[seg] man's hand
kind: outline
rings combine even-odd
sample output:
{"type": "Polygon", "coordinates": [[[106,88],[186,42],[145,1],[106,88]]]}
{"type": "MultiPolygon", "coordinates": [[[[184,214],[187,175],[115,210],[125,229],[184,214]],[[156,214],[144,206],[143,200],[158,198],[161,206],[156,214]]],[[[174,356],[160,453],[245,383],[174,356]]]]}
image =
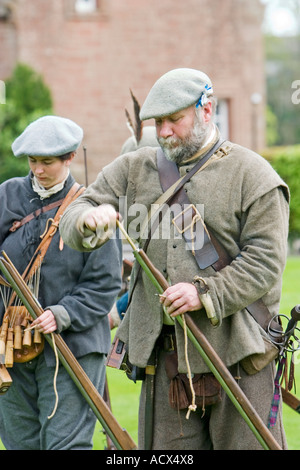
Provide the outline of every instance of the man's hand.
{"type": "Polygon", "coordinates": [[[108,204],[103,204],[88,211],[84,217],[83,221],[82,221],[87,228],[96,233],[96,230],[100,230],[107,231],[111,229],[116,227],[116,222],[118,215],[114,207],[108,204]]]}
{"type": "Polygon", "coordinates": [[[167,313],[172,317],[185,313],[189,311],[193,311],[198,310],[202,308],[202,304],[199,297],[196,287],[192,284],[188,283],[179,283],[169,287],[160,297],[160,301],[166,308],[167,313]]]}
{"type": "Polygon", "coordinates": [[[54,332],[57,328],[57,324],[54,315],[51,310],[45,310],[41,315],[32,322],[31,327],[33,327],[33,326],[38,329],[38,331],[42,332],[42,333],[46,334],[54,332]]]}
{"type": "Polygon", "coordinates": [[[82,213],[77,222],[77,227],[78,229],[84,237],[83,246],[90,249],[94,249],[104,244],[109,239],[112,237],[116,229],[116,220],[120,218],[120,214],[116,211],[112,205],[104,204],[99,206],[88,209],[82,213]]]}

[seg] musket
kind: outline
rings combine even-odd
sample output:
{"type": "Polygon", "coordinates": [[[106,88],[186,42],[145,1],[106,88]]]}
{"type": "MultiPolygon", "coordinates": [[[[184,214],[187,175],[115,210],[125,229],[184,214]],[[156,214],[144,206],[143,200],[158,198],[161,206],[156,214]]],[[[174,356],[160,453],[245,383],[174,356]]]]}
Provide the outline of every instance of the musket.
{"type": "MultiPolygon", "coordinates": [[[[281,448],[248,399],[230,373],[228,369],[206,338],[196,325],[188,312],[184,314],[187,330],[187,334],[190,340],[200,354],[206,364],[219,382],[226,393],[259,442],[265,450],[282,450],[281,448]]],[[[142,249],[138,249],[128,235],[121,223],[117,219],[117,225],[133,249],[133,253],[135,258],[158,291],[161,295],[170,285],[160,271],[156,268],[142,249]]],[[[176,316],[176,320],[184,330],[184,324],[181,316],[176,316]]]]}
{"type": "Polygon", "coordinates": [[[282,318],[288,319],[288,323],[286,329],[279,340],[277,336],[270,325],[269,326],[268,332],[274,344],[278,346],[279,350],[278,367],[275,379],[275,387],[274,398],[271,411],[270,412],[270,425],[274,426],[276,422],[276,418],[279,406],[278,399],[277,397],[280,391],[284,402],[294,410],[300,414],[300,401],[297,397],[290,393],[294,383],[294,367],[293,354],[300,349],[300,341],[294,332],[299,331],[297,324],[300,319],[300,305],[296,305],[290,312],[291,317],[290,318],[285,315],[281,314],[276,315],[274,318],[278,318],[279,323],[282,323],[282,318]],[[281,379],[287,377],[287,354],[288,352],[292,353],[292,358],[290,364],[290,372],[288,381],[285,380],[285,388],[281,383],[281,379]]]}
{"type": "Polygon", "coordinates": [[[286,404],[295,411],[300,414],[300,402],[299,398],[298,398],[287,390],[285,388],[281,387],[281,391],[283,400],[285,404],[286,404]]]}
{"type": "MultiPolygon", "coordinates": [[[[136,445],[127,432],[120,426],[96,388],[76,359],[60,335],[55,333],[45,334],[45,338],[53,349],[56,348],[60,361],[89,405],[118,450],[132,450],[136,449],[136,445]]],[[[32,317],[35,319],[43,313],[43,309],[5,252],[1,252],[3,256],[0,256],[0,269],[11,287],[16,293],[32,317]]]]}
{"type": "MultiPolygon", "coordinates": [[[[291,311],[290,313],[291,317],[290,319],[284,315],[281,314],[277,315],[279,318],[284,317],[288,319],[289,320],[287,326],[283,335],[282,336],[282,342],[277,342],[276,344],[281,348],[284,350],[291,351],[289,352],[294,352],[299,349],[299,343],[299,339],[295,337],[295,330],[297,330],[297,323],[300,319],[300,305],[296,305],[291,311]],[[293,338],[297,341],[298,345],[298,347],[295,349],[292,344],[292,338],[293,338]]],[[[272,335],[272,331],[270,328],[269,332],[271,333],[271,337],[272,335]]]]}

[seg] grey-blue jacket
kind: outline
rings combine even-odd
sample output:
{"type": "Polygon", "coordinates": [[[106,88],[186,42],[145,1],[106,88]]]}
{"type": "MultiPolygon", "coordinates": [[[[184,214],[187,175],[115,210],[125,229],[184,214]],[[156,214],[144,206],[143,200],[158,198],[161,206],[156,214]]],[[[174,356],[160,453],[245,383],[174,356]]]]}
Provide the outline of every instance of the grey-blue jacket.
{"type": "MultiPolygon", "coordinates": [[[[109,324],[107,315],[111,308],[121,288],[122,249],[120,240],[110,240],[103,248],[90,253],[84,253],[76,251],[64,244],[63,251],[59,251],[59,231],[54,236],[48,249],[41,268],[39,295],[38,300],[44,309],[50,308],[55,315],[58,327],[58,331],[77,358],[92,352],[108,353],[111,341],[109,324]]],[[[44,232],[47,221],[50,217],[54,218],[57,208],[41,214],[14,232],[8,231],[14,221],[23,219],[27,215],[40,208],[65,197],[75,181],[71,174],[68,178],[63,189],[55,195],[43,200],[33,191],[31,184],[32,173],[25,177],[12,178],[0,185],[0,199],[1,203],[0,218],[0,251],[4,250],[10,258],[20,273],[23,273],[41,240],[40,235],[44,232]]],[[[48,364],[54,364],[54,353],[46,342],[45,347],[45,356],[48,364]]],[[[4,303],[0,299],[0,319],[4,313],[4,303]]]]}

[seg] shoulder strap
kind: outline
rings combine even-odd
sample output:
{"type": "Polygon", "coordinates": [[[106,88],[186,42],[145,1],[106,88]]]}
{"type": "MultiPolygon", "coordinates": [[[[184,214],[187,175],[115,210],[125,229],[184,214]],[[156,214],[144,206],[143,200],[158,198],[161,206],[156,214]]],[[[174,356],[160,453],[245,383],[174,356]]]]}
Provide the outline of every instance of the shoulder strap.
{"type": "MultiPolygon", "coordinates": [[[[170,205],[176,203],[182,206],[191,206],[191,209],[182,212],[182,218],[181,225],[185,227],[193,227],[194,234],[199,233],[203,233],[203,245],[197,250],[192,246],[193,242],[191,241],[190,234],[184,231],[182,233],[186,241],[190,247],[200,268],[204,269],[219,261],[219,255],[212,242],[208,232],[205,229],[202,218],[195,218],[195,212],[184,189],[184,185],[203,167],[221,146],[225,142],[219,139],[215,144],[194,166],[184,177],[180,179],[179,171],[176,164],[166,158],[161,148],[157,149],[157,166],[159,173],[160,181],[163,191],[166,192],[170,186],[179,181],[174,190],[164,202],[170,205]]],[[[150,227],[153,234],[157,228],[154,226],[159,224],[159,216],[150,227]]]]}
{"type": "Polygon", "coordinates": [[[54,235],[58,229],[59,224],[61,217],[68,205],[78,197],[86,188],[82,186],[75,182],[74,184],[64,199],[57,212],[54,219],[48,219],[52,223],[47,225],[47,231],[42,236],[42,240],[35,252],[29,264],[24,272],[22,276],[25,280],[29,279],[32,273],[34,273],[37,266],[41,264],[43,259],[52,240],[54,235]]]}
{"type": "Polygon", "coordinates": [[[159,173],[161,185],[164,192],[172,185],[178,181],[178,185],[174,189],[173,193],[165,203],[169,203],[174,196],[180,191],[182,195],[184,192],[183,187],[208,161],[217,151],[221,147],[224,142],[220,138],[215,144],[194,166],[182,179],[180,176],[177,165],[173,162],[167,159],[164,154],[162,149],[158,147],[157,154],[157,166],[159,173]]]}
{"type": "MultiPolygon", "coordinates": [[[[181,179],[178,170],[177,165],[171,161],[167,160],[161,148],[158,148],[157,153],[157,164],[161,185],[164,192],[162,196],[159,198],[160,204],[170,204],[174,197],[177,196],[183,198],[185,193],[183,189],[184,184],[189,181],[194,174],[202,168],[209,159],[217,150],[221,144],[220,138],[213,146],[185,176],[181,179]]],[[[199,262],[203,269],[218,260],[218,255],[212,244],[211,244],[206,232],[204,230],[204,243],[202,252],[205,252],[205,257],[201,258],[197,251],[194,252],[196,258],[199,262]]],[[[159,213],[154,221],[151,225],[146,241],[143,247],[145,253],[151,240],[151,234],[154,233],[161,221],[162,215],[160,211],[159,213]]],[[[141,271],[141,267],[139,264],[137,271],[130,293],[127,308],[128,309],[132,299],[133,293],[137,284],[141,271]]],[[[144,233],[143,223],[141,233],[144,233]]]]}
{"type": "MultiPolygon", "coordinates": [[[[47,225],[47,232],[43,235],[43,239],[37,248],[31,260],[25,270],[22,276],[26,282],[35,272],[38,266],[40,266],[54,235],[58,228],[61,216],[68,205],[80,195],[86,189],[75,182],[68,193],[64,199],[56,202],[60,202],[60,207],[56,214],[54,219],[48,219],[51,221],[51,225],[48,227],[47,225]]],[[[14,291],[10,297],[8,306],[12,304],[16,295],[14,291]]]]}
{"type": "MultiPolygon", "coordinates": [[[[209,265],[216,271],[218,271],[231,263],[232,259],[223,246],[217,239],[209,228],[205,225],[206,228],[207,238],[202,249],[195,251],[195,258],[200,269],[203,269],[209,265]],[[217,254],[217,259],[212,262],[209,261],[214,258],[214,250],[217,254]]],[[[172,180],[178,180],[179,173],[177,165],[167,160],[163,152],[158,151],[157,157],[159,173],[161,185],[163,190],[166,191],[168,186],[172,184],[172,180]]],[[[272,319],[272,315],[261,299],[260,299],[255,302],[246,308],[248,311],[266,332],[272,319]]],[[[169,198],[169,202],[172,201],[172,203],[178,202],[181,204],[190,204],[190,202],[186,192],[182,188],[183,185],[181,180],[178,186],[178,190],[174,192],[173,196],[169,198]]],[[[280,327],[278,323],[273,320],[271,325],[274,332],[278,331],[280,327]]],[[[185,182],[193,176],[198,169],[194,170],[195,166],[187,176],[189,177],[185,182]]],[[[189,224],[186,220],[183,224],[189,224]]]]}
{"type": "Polygon", "coordinates": [[[26,216],[21,220],[15,220],[9,230],[10,232],[14,232],[19,228],[38,216],[42,213],[44,213],[52,209],[61,205],[64,199],[60,199],[60,200],[54,202],[35,211],[31,213],[26,216]]]}

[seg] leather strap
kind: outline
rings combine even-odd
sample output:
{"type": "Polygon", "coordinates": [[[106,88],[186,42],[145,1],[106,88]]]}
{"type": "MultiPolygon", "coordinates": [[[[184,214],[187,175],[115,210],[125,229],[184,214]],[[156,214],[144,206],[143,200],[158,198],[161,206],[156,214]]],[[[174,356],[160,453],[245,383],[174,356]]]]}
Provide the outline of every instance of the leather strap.
{"type": "Polygon", "coordinates": [[[39,215],[55,208],[61,205],[64,199],[61,199],[57,201],[50,204],[39,209],[38,209],[25,217],[21,220],[18,220],[14,221],[10,229],[9,230],[10,232],[14,232],[19,228],[27,223],[33,219],[38,217],[39,215]]]}
{"type": "MultiPolygon", "coordinates": [[[[167,160],[161,148],[158,148],[157,153],[157,166],[160,173],[160,165],[168,165],[167,171],[160,175],[163,179],[163,183],[162,187],[164,192],[181,177],[180,176],[177,166],[174,162],[167,160]]],[[[174,191],[173,196],[179,191],[183,192],[183,186],[191,179],[194,174],[200,170],[209,159],[213,155],[220,149],[222,145],[225,141],[220,138],[213,146],[194,166],[181,180],[178,185],[174,191]]]]}
{"type": "MultiPolygon", "coordinates": [[[[191,205],[183,186],[191,179],[193,175],[201,169],[210,158],[219,148],[223,144],[220,138],[213,146],[194,166],[183,178],[180,178],[177,165],[171,161],[167,160],[161,148],[157,149],[157,166],[161,182],[162,188],[164,192],[178,180],[178,184],[174,190],[164,203],[167,205],[171,205],[176,202],[182,206],[191,205]]],[[[189,247],[193,252],[202,270],[219,260],[219,256],[213,244],[212,244],[208,233],[203,226],[202,219],[194,219],[196,214],[193,208],[189,208],[186,212],[182,213],[182,220],[179,222],[182,227],[192,226],[192,232],[184,230],[183,235],[189,247]],[[199,250],[195,250],[193,244],[195,239],[197,240],[196,234],[198,234],[198,238],[203,236],[203,241],[199,250]],[[189,220],[187,221],[187,216],[189,220]]],[[[151,239],[151,233],[154,233],[161,221],[162,213],[160,212],[158,216],[151,225],[150,231],[143,250],[146,251],[148,245],[151,239]]]]}
{"type": "MultiPolygon", "coordinates": [[[[167,160],[161,148],[157,149],[157,166],[159,173],[159,177],[164,179],[162,188],[164,192],[170,187],[178,181],[178,184],[169,196],[164,201],[165,205],[171,204],[171,202],[176,195],[183,198],[185,193],[183,187],[197,171],[199,171],[220,146],[222,141],[219,139],[208,152],[207,152],[184,178],[178,178],[178,170],[175,164],[170,163],[167,169],[164,165],[167,160]],[[174,169],[174,165],[175,165],[176,169],[174,169]],[[168,177],[168,172],[170,173],[168,177]]],[[[210,242],[206,232],[204,234],[204,241],[202,251],[205,255],[204,259],[206,263],[210,263],[217,262],[218,258],[218,254],[213,246],[210,242]]],[[[151,240],[151,234],[154,233],[161,222],[162,213],[161,210],[151,226],[146,241],[143,247],[145,253],[151,240]]],[[[131,288],[127,306],[127,310],[131,303],[132,297],[138,281],[141,271],[141,267],[139,264],[135,279],[131,288]]],[[[207,267],[202,262],[198,253],[197,254],[197,259],[202,266],[207,267]]]]}
{"type": "MultiPolygon", "coordinates": [[[[200,249],[192,250],[191,237],[189,237],[189,232],[184,231],[183,235],[194,255],[200,269],[204,269],[211,265],[215,266],[218,270],[225,266],[229,262],[226,252],[223,250],[218,251],[212,241],[213,236],[206,230],[203,221],[199,219],[194,223],[194,235],[203,233],[203,245],[200,249]]],[[[191,179],[193,175],[199,171],[209,159],[213,155],[219,150],[224,142],[220,139],[210,150],[185,176],[178,184],[172,195],[165,201],[165,204],[180,204],[182,208],[192,205],[183,186],[191,179]]],[[[161,148],[157,149],[157,167],[159,172],[160,182],[164,192],[180,178],[178,167],[174,162],[167,160],[161,148]]],[[[180,221],[177,222],[181,228],[192,226],[195,215],[195,211],[191,206],[191,210],[187,210],[183,213],[180,221]]],[[[151,225],[152,233],[156,230],[151,225]]]]}
{"type": "Polygon", "coordinates": [[[58,229],[59,224],[61,217],[68,205],[78,197],[86,189],[75,182],[64,199],[57,212],[54,219],[50,219],[51,223],[47,231],[43,237],[41,242],[37,248],[30,262],[22,276],[26,280],[30,278],[31,273],[34,273],[37,265],[40,265],[43,259],[52,240],[54,235],[58,229]]]}
{"type": "MultiPolygon", "coordinates": [[[[211,244],[218,254],[218,260],[208,264],[216,271],[220,270],[231,263],[232,259],[225,249],[217,239],[210,228],[206,225],[209,241],[209,250],[203,249],[195,251],[195,258],[200,269],[204,269],[203,266],[207,267],[208,263],[210,260],[211,244]],[[205,261],[199,259],[205,256],[205,261]]],[[[169,186],[173,184],[180,177],[177,165],[167,159],[161,149],[158,149],[157,154],[157,163],[159,171],[160,180],[163,191],[167,190],[169,186]]],[[[260,299],[245,308],[266,332],[270,324],[274,335],[276,331],[279,333],[282,331],[280,325],[274,320],[272,320],[272,315],[261,299],[260,299]]],[[[185,191],[182,189],[173,194],[168,202],[183,204],[191,204],[185,191]]],[[[196,173],[195,166],[188,175],[189,179],[196,173]]],[[[182,179],[181,183],[185,184],[182,179]]]]}
{"type": "MultiPolygon", "coordinates": [[[[86,189],[75,182],[66,196],[62,201],[56,201],[60,203],[60,207],[57,212],[54,219],[50,219],[52,222],[44,236],[41,242],[37,248],[31,260],[23,273],[22,277],[26,282],[35,271],[38,265],[40,265],[43,259],[52,240],[54,235],[58,229],[59,224],[61,217],[67,206],[81,194],[86,189]]],[[[13,292],[10,298],[8,306],[12,305],[12,304],[17,293],[13,292]]]]}

